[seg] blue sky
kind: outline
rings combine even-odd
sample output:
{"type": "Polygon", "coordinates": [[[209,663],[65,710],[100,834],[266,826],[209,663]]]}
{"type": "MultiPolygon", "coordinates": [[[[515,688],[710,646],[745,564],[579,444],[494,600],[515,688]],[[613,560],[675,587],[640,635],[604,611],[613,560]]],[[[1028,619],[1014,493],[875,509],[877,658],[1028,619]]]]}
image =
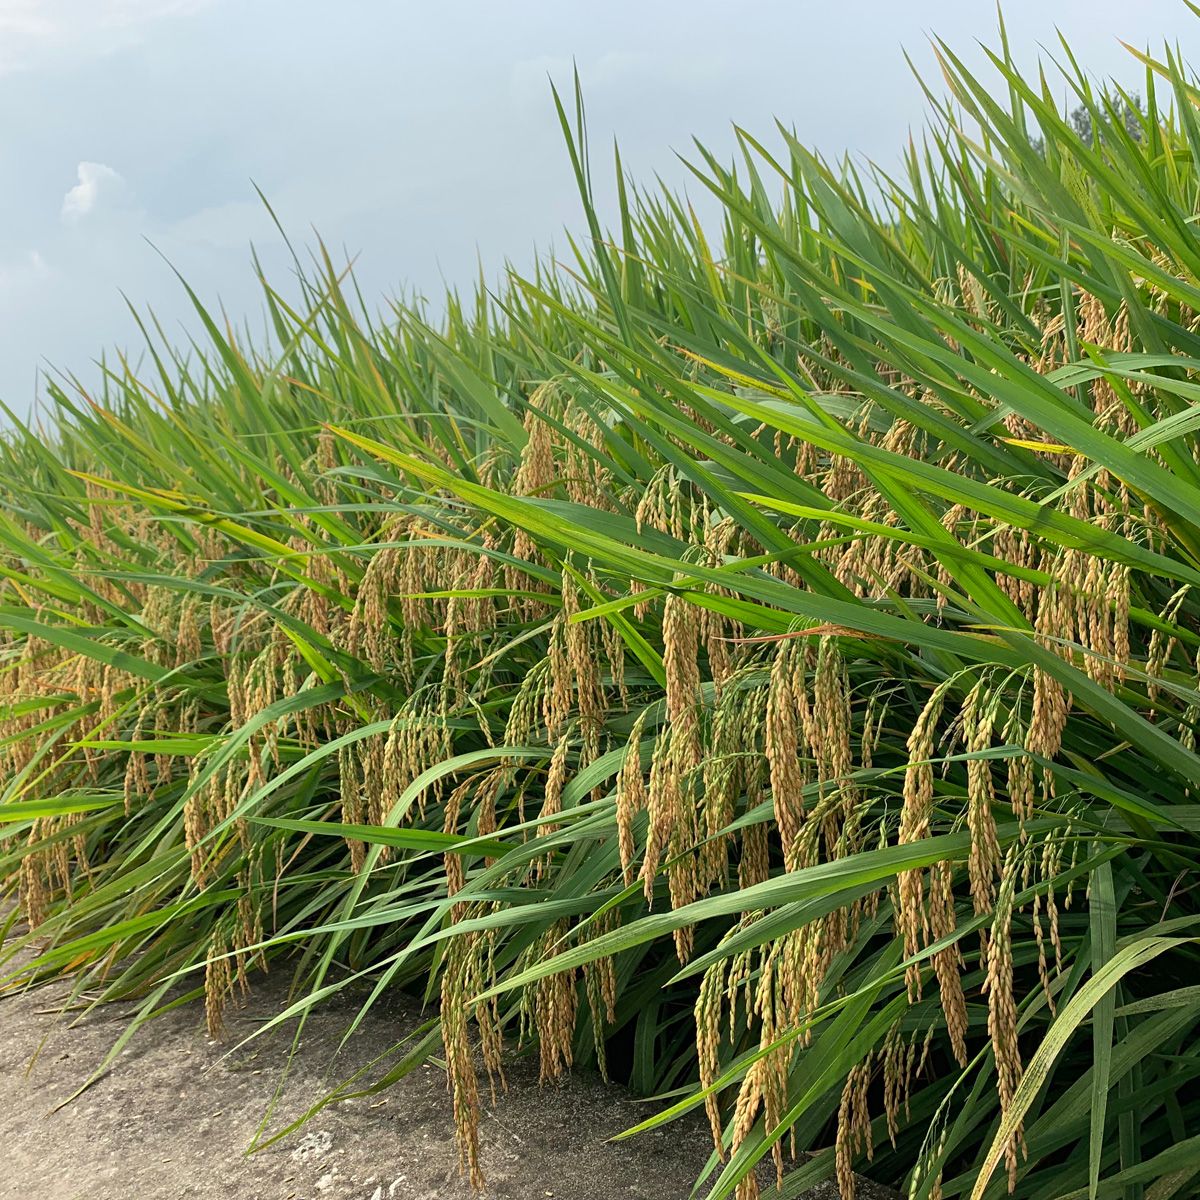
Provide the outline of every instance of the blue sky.
{"type": "MultiPolygon", "coordinates": [[[[296,240],[311,242],[315,228],[330,245],[356,255],[363,292],[380,300],[404,287],[436,297],[445,282],[470,285],[480,259],[493,278],[507,259],[521,266],[581,222],[550,98],[547,76],[569,85],[572,59],[582,75],[597,168],[615,134],[633,176],[685,183],[675,152],[688,150],[693,135],[716,150],[729,148],[731,121],[769,135],[774,117],[795,126],[803,140],[832,155],[848,149],[887,163],[923,116],[922,96],[902,56],[905,48],[934,80],[928,35],[935,32],[978,63],[977,39],[995,42],[996,10],[987,0],[758,0],[756,4],[510,0],[507,4],[281,0],[0,0],[0,398],[21,412],[33,403],[39,371],[62,367],[90,384],[102,349],[138,347],[122,292],[183,337],[188,304],[164,257],[204,296],[237,318],[260,311],[248,248],[254,243],[272,275],[287,280],[286,255],[252,187],[259,184],[296,240]]],[[[1144,46],[1178,41],[1191,59],[1200,23],[1179,0],[1009,0],[1004,9],[1014,51],[1031,65],[1062,29],[1087,69],[1137,87],[1139,74],[1119,38],[1144,46]]]]}

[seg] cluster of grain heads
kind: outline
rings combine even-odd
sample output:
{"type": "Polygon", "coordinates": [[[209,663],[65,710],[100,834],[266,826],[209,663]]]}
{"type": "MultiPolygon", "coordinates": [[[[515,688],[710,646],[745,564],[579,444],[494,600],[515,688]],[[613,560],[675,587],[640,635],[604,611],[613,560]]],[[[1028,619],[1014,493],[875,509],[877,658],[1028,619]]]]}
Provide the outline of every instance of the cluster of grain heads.
{"type": "Polygon", "coordinates": [[[783,132],[779,155],[743,134],[736,170],[702,152],[694,174],[722,211],[717,245],[677,197],[620,191],[620,237],[606,236],[592,200],[579,108],[559,107],[589,226],[568,270],[548,262],[469,307],[451,296],[439,328],[404,305],[379,322],[360,311],[324,252],[295,299],[265,290],[274,342],[259,352],[197,308],[210,342],[187,359],[152,341],[153,378],[113,372],[95,397],[58,391],[52,435],[16,426],[0,445],[0,887],[18,909],[4,926],[3,987],[69,975],[80,1003],[135,999],[135,1028],[183,996],[203,997],[213,1037],[257,968],[294,970],[290,1019],[361,981],[430,1002],[437,1022],[385,1080],[442,1046],[464,1170],[480,1187],[483,1088],[502,1089],[508,1054],[536,1052],[544,1081],[587,1066],[672,1102],[645,1127],[703,1107],[715,1142],[705,1186],[713,1199],[762,1195],[759,1163],[773,1160],[776,1197],[831,1178],[849,1200],[864,1171],[918,1199],[1188,1194],[1200,1056],[1195,903],[1200,544],[1196,88],[1175,60],[1151,61],[1134,131],[1114,98],[1072,70],[1064,77],[1091,118],[1089,140],[997,53],[998,91],[940,48],[951,93],[900,177],[829,168],[783,132]]]}

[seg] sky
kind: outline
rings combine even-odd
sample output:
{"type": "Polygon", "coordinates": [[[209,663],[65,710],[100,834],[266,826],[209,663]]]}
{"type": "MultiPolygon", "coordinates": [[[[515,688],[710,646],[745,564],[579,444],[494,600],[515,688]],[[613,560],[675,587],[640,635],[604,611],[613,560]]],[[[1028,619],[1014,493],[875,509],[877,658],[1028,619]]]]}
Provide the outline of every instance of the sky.
{"type": "MultiPolygon", "coordinates": [[[[263,191],[290,237],[304,247],[317,239],[354,258],[361,288],[371,303],[402,293],[439,297],[447,284],[470,288],[480,269],[494,280],[509,261],[521,269],[583,222],[550,95],[550,79],[569,89],[573,62],[581,75],[597,174],[615,136],[631,177],[685,187],[692,138],[728,154],[733,123],[769,138],[776,117],[827,156],[850,152],[888,164],[924,118],[925,102],[903,54],[938,88],[929,36],[942,37],[972,64],[983,61],[978,42],[996,44],[996,9],[988,0],[762,0],[743,6],[709,0],[438,2],[275,0],[0,0],[0,398],[20,415],[30,411],[49,371],[67,372],[93,387],[101,352],[138,355],[139,339],[124,297],[154,314],[174,339],[194,328],[177,269],[207,303],[259,325],[262,311],[250,254],[254,245],[271,278],[287,286],[288,255],[254,187],[263,191]]],[[[1060,29],[1087,70],[1136,88],[1141,74],[1121,40],[1143,47],[1179,42],[1185,58],[1199,63],[1200,22],[1181,0],[1006,0],[1009,41],[1022,64],[1057,53],[1060,29]]]]}

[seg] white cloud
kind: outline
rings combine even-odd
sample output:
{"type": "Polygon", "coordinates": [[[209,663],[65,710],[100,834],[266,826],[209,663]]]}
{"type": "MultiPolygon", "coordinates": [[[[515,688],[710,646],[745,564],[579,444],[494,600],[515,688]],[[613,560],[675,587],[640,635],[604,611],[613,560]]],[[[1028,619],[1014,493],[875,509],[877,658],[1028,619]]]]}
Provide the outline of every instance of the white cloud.
{"type": "Polygon", "coordinates": [[[7,36],[43,36],[53,32],[55,25],[47,16],[38,0],[0,0],[0,34],[7,36]]]}
{"type": "Polygon", "coordinates": [[[106,164],[87,161],[78,163],[77,172],[78,182],[66,192],[62,202],[61,215],[64,221],[71,224],[76,223],[103,206],[124,206],[129,197],[129,188],[121,174],[106,164]]]}
{"type": "Polygon", "coordinates": [[[162,20],[195,14],[219,0],[0,0],[0,74],[31,69],[50,61],[66,59],[70,61],[108,53],[121,46],[141,41],[149,27],[162,20]]]}

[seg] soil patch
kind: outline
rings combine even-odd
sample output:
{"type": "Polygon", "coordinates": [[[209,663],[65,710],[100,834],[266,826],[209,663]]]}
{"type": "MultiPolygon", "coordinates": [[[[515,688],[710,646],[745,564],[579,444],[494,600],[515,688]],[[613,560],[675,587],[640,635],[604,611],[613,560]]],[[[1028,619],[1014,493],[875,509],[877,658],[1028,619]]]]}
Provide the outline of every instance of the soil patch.
{"type": "MultiPolygon", "coordinates": [[[[199,1005],[182,1006],[143,1026],[109,1072],[73,1102],[54,1111],[100,1063],[123,1029],[129,1013],[109,1005],[69,1026],[57,1014],[56,989],[44,988],[0,1000],[0,1200],[477,1200],[459,1172],[444,1071],[429,1063],[377,1096],[328,1105],[300,1131],[251,1156],[244,1154],[276,1090],[291,1043],[291,1032],[280,1029],[231,1054],[229,1049],[286,1004],[283,982],[267,979],[227,1018],[229,1037],[220,1045],[207,1038],[199,1005]]],[[[706,1123],[686,1120],[621,1144],[607,1140],[651,1111],[618,1086],[580,1075],[553,1086],[538,1086],[535,1063],[518,1059],[509,1070],[509,1089],[494,1106],[486,1100],[480,1139],[489,1200],[686,1200],[711,1148],[706,1123]]],[[[420,1025],[416,1007],[375,1007],[342,1050],[336,1050],[356,1008],[336,998],[313,1011],[271,1127],[278,1128],[297,1117],[341,1081],[420,1025]]],[[[859,1195],[877,1198],[881,1191],[868,1183],[859,1195]]],[[[837,1196],[824,1186],[811,1196],[837,1196]]]]}
{"type": "MultiPolygon", "coordinates": [[[[192,1005],[167,1013],[139,1031],[110,1072],[70,1104],[52,1112],[102,1060],[122,1030],[127,1014],[107,1007],[70,1026],[57,1017],[54,987],[0,1000],[0,1196],[5,1200],[398,1200],[473,1200],[459,1173],[445,1074],[430,1063],[376,1096],[327,1106],[301,1131],[253,1155],[243,1154],[270,1103],[290,1048],[291,1034],[280,1029],[228,1056],[226,1051],[284,1005],[283,987],[268,981],[257,986],[246,1004],[228,1014],[229,1037],[223,1045],[207,1039],[199,1006],[192,1005]]],[[[617,1145],[606,1140],[649,1113],[622,1089],[591,1078],[572,1078],[556,1086],[539,1087],[533,1063],[518,1060],[509,1072],[509,1092],[487,1106],[480,1141],[492,1200],[684,1199],[709,1153],[705,1130],[690,1123],[617,1145]]],[[[309,1019],[273,1127],[282,1126],[420,1023],[415,1009],[373,1010],[342,1051],[334,1055],[355,1009],[336,1002],[319,1007],[309,1019]]]]}

